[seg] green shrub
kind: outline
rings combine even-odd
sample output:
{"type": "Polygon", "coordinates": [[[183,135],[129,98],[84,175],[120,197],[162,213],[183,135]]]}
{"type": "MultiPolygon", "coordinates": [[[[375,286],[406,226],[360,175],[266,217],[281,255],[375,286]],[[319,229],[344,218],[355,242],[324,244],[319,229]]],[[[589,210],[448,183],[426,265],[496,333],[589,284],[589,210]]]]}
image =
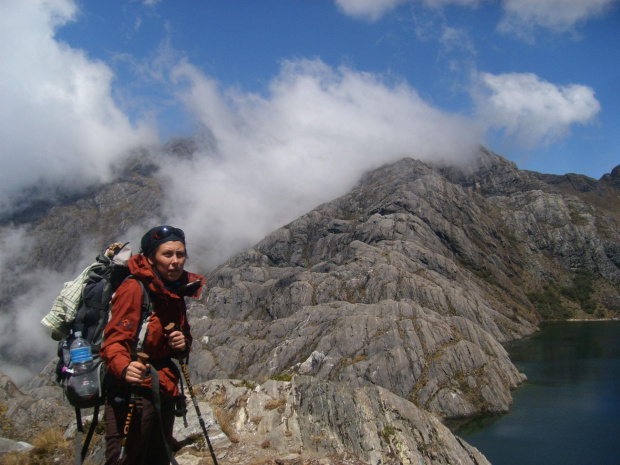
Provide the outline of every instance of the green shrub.
{"type": "Polygon", "coordinates": [[[274,375],[269,378],[276,381],[291,381],[292,377],[292,375],[288,374],[282,374],[280,375],[274,375]]]}
{"type": "Polygon", "coordinates": [[[596,303],[591,299],[594,292],[594,273],[584,270],[578,270],[573,278],[571,287],[563,287],[560,291],[563,296],[568,299],[579,304],[581,306],[582,310],[589,314],[593,314],[596,309],[596,303]]]}
{"type": "Polygon", "coordinates": [[[539,292],[532,292],[527,294],[528,299],[531,301],[543,319],[550,319],[567,318],[571,316],[570,310],[566,308],[562,302],[562,299],[557,290],[557,286],[553,283],[548,283],[543,286],[543,290],[539,292]]]}

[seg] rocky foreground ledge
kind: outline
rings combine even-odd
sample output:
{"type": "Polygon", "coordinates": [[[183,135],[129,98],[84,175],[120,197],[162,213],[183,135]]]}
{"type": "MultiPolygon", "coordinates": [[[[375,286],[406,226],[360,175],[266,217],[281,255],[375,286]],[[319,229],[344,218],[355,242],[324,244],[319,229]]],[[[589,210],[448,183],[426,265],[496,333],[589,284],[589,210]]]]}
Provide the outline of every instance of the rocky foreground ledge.
{"type": "MultiPolygon", "coordinates": [[[[195,387],[202,415],[207,425],[210,438],[220,465],[239,464],[284,464],[361,465],[394,464],[489,464],[479,451],[456,436],[434,415],[381,387],[369,386],[352,389],[345,383],[320,382],[309,376],[295,376],[289,381],[270,380],[260,385],[238,380],[213,380],[195,387]]],[[[75,423],[69,406],[55,398],[37,399],[36,393],[55,391],[50,385],[33,388],[30,394],[16,387],[10,378],[0,374],[2,403],[8,407],[3,423],[9,418],[14,431],[35,433],[33,427],[64,428],[66,437],[71,438],[75,435],[75,423]]],[[[186,428],[182,419],[177,419],[174,436],[183,448],[176,455],[180,465],[211,464],[195,411],[190,402],[186,428]]],[[[13,450],[27,452],[31,447],[28,442],[2,438],[0,442],[0,454],[13,450]]],[[[103,457],[103,437],[96,435],[91,448],[90,464],[101,464],[103,457]]]]}

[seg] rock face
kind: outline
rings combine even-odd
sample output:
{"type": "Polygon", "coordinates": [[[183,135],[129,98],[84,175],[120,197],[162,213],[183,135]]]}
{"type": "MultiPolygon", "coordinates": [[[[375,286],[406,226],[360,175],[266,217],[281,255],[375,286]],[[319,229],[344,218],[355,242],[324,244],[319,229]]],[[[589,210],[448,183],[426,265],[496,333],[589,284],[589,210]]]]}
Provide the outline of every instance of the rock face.
{"type": "MultiPolygon", "coordinates": [[[[234,257],[209,274],[206,293],[189,307],[194,342],[189,367],[221,464],[246,463],[310,464],[319,459],[325,464],[488,464],[479,452],[452,434],[441,421],[509,410],[512,390],[524,381],[501,344],[531,334],[543,318],[620,317],[620,229],[619,167],[598,181],[579,175],[551,176],[521,170],[498,155],[481,149],[475,164],[465,167],[431,165],[409,158],[368,173],[350,193],[318,207],[266,237],[254,247],[234,257]]],[[[131,213],[131,200],[119,206],[118,192],[133,193],[135,200],[157,208],[162,190],[143,170],[133,171],[134,181],[105,187],[93,198],[51,210],[29,226],[35,242],[63,232],[66,223],[75,228],[77,218],[88,218],[86,228],[100,224],[85,206],[96,205],[97,212],[131,213]],[[68,214],[77,207],[83,214],[68,214]]],[[[26,386],[21,405],[33,406],[38,400],[53,399],[57,394],[46,372],[26,386]]],[[[197,463],[204,454],[193,445],[178,453],[184,463],[197,463]]],[[[176,432],[176,438],[195,443],[196,424],[192,433],[176,432]]],[[[31,408],[12,409],[10,417],[19,422],[31,408]]],[[[45,263],[62,252],[49,250],[39,258],[45,263]]],[[[192,145],[175,152],[179,156],[191,156],[192,145]]]]}
{"type": "Polygon", "coordinates": [[[38,430],[46,428],[56,428],[60,425],[67,425],[74,417],[73,409],[67,404],[60,403],[55,395],[61,392],[58,387],[51,388],[55,394],[36,392],[31,393],[17,387],[12,379],[0,372],[0,403],[3,407],[4,412],[0,416],[0,423],[5,427],[5,419],[8,431],[3,431],[4,435],[8,434],[13,440],[22,441],[31,441],[34,435],[38,430]]]}
{"type": "Polygon", "coordinates": [[[317,463],[304,461],[303,457],[331,457],[335,462],[325,461],[321,463],[360,464],[364,463],[383,464],[453,463],[482,465],[489,463],[480,452],[454,436],[436,417],[402,398],[382,388],[373,385],[353,390],[345,384],[332,382],[324,383],[307,376],[297,376],[291,382],[269,381],[253,388],[224,380],[209,381],[202,386],[202,395],[212,399],[216,409],[227,412],[234,427],[239,446],[232,445],[216,448],[225,463],[252,463],[261,459],[281,457],[279,463],[317,463]]]}
{"type": "Polygon", "coordinates": [[[261,381],[283,374],[302,374],[323,382],[338,381],[352,388],[374,385],[380,386],[422,407],[446,417],[466,417],[484,411],[502,412],[507,410],[511,401],[510,390],[524,380],[510,361],[503,347],[488,333],[465,318],[458,316],[442,316],[411,301],[386,300],[376,304],[336,303],[305,307],[293,316],[279,319],[273,323],[255,322],[232,322],[226,319],[201,318],[192,322],[196,334],[206,334],[209,342],[193,348],[192,362],[196,379],[212,379],[226,375],[261,381]]]}
{"type": "MultiPolygon", "coordinates": [[[[540,318],[528,297],[545,279],[567,279],[571,269],[599,270],[603,287],[620,280],[617,250],[620,239],[613,210],[602,211],[573,194],[567,195],[492,153],[482,151],[475,170],[433,167],[410,158],[368,174],[351,193],[319,207],[265,238],[252,249],[233,258],[209,276],[209,293],[202,303],[192,307],[193,328],[204,337],[194,346],[193,371],[199,380],[241,376],[258,383],[276,375],[310,374],[319,380],[344,382],[353,387],[377,385],[445,418],[506,410],[510,403],[510,390],[523,381],[499,343],[531,334],[540,318]]],[[[613,307],[600,311],[617,312],[613,307]]]]}

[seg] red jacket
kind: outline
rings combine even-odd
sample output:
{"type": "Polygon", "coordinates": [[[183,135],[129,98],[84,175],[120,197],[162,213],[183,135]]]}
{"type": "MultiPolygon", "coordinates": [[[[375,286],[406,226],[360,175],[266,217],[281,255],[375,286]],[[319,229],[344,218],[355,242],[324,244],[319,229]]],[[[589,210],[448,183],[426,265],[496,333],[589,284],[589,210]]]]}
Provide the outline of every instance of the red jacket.
{"type": "MultiPolygon", "coordinates": [[[[161,393],[167,396],[175,396],[179,394],[178,385],[178,370],[171,368],[171,360],[172,352],[163,333],[163,329],[171,322],[175,323],[175,328],[183,332],[186,339],[186,352],[191,347],[192,339],[186,313],[185,297],[199,297],[205,277],[184,271],[180,281],[182,285],[198,281],[200,285],[191,291],[186,288],[181,287],[177,293],[165,288],[163,282],[155,273],[144,255],[134,255],[128,262],[130,272],[141,281],[149,292],[152,312],[148,326],[148,332],[143,348],[138,350],[148,354],[150,364],[158,369],[161,393]]],[[[141,320],[143,291],[137,279],[126,279],[119,287],[112,299],[110,318],[104,331],[104,341],[100,353],[108,372],[116,379],[116,384],[121,385],[125,384],[124,373],[132,359],[131,354],[135,345],[141,320]]],[[[150,387],[150,377],[141,385],[150,387]]]]}

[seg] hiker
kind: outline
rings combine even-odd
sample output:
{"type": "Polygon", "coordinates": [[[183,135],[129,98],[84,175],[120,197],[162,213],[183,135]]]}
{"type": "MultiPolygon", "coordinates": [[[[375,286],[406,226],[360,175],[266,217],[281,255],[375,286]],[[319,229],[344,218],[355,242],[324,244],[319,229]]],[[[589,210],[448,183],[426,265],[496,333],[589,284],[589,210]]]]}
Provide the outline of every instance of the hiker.
{"type": "Polygon", "coordinates": [[[117,464],[121,455],[125,459],[120,463],[154,465],[174,463],[170,450],[175,414],[175,400],[179,395],[179,370],[172,360],[172,356],[188,355],[192,341],[184,297],[199,297],[205,278],[183,270],[187,256],[184,231],[170,226],[159,226],[149,230],[141,239],[141,253],[130,258],[128,262],[129,270],[135,279],[124,280],[112,298],[110,318],[104,332],[104,342],[99,353],[107,369],[109,380],[105,410],[106,442],[106,465],[117,464]],[[142,348],[135,348],[137,328],[141,326],[141,309],[143,294],[141,283],[147,290],[152,310],[142,348]],[[149,358],[144,362],[137,358],[137,352],[144,352],[149,358]],[[172,322],[175,328],[171,333],[163,330],[172,322]]]}

